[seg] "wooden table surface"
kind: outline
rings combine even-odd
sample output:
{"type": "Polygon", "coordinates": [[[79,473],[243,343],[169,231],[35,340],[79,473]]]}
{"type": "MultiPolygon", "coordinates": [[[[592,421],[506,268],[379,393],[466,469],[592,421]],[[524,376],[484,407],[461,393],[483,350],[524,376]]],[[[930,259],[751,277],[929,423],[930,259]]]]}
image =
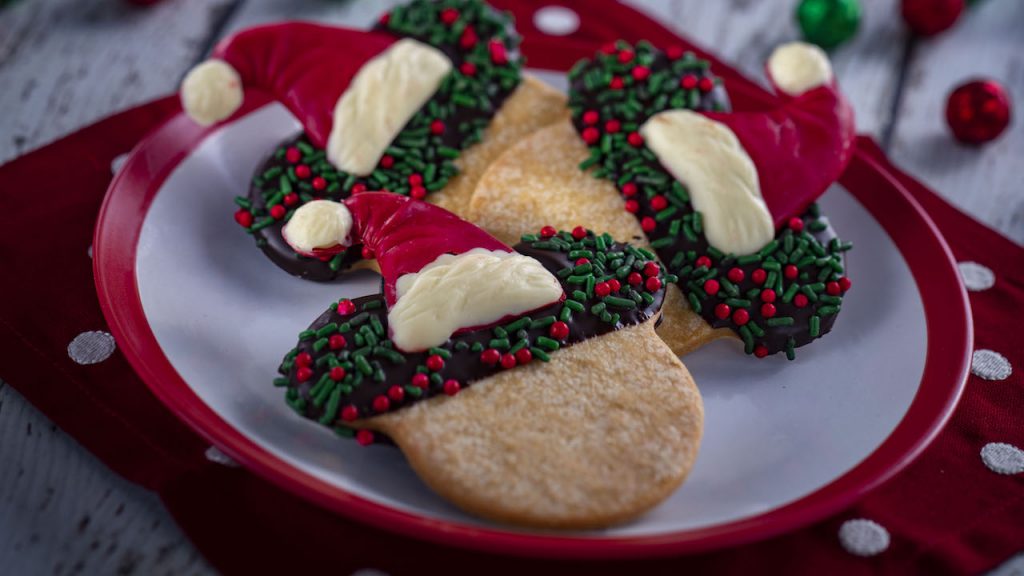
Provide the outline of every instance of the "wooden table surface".
{"type": "MultiPolygon", "coordinates": [[[[898,16],[898,0],[862,0],[865,15],[857,37],[834,54],[835,73],[856,107],[858,130],[875,136],[895,161],[961,208],[1019,243],[1024,242],[1024,136],[1019,116],[1024,110],[1024,3],[1019,0],[979,0],[954,29],[932,40],[911,39],[898,16]],[[942,120],[946,94],[956,85],[976,75],[1001,80],[1014,97],[1017,122],[1000,140],[980,149],[955,144],[942,120]]],[[[224,34],[258,22],[300,18],[367,26],[391,2],[320,0],[168,0],[149,8],[134,7],[118,0],[20,0],[0,10],[0,137],[0,164],[116,111],[174,91],[183,74],[224,34]]],[[[205,574],[213,571],[172,521],[156,496],[118,477],[0,380],[0,572],[12,574],[205,574]]],[[[791,16],[796,0],[751,1],[648,0],[631,2],[709,48],[753,77],[762,77],[762,61],[776,44],[798,37],[791,16]]]]}

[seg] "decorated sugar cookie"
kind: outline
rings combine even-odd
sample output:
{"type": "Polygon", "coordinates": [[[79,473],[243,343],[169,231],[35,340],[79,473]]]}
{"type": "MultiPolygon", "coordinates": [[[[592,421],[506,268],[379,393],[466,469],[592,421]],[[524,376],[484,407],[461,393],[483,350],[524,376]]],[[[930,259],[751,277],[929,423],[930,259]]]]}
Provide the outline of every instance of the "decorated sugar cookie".
{"type": "Polygon", "coordinates": [[[298,345],[285,356],[276,385],[286,388],[286,402],[299,413],[363,444],[392,441],[401,449],[418,475],[436,492],[471,513],[502,522],[553,528],[597,528],[634,518],[670,495],[688,474],[697,452],[704,422],[700,396],[686,368],[654,332],[667,285],[678,280],[658,264],[653,253],[577,227],[568,232],[545,228],[524,236],[514,249],[441,208],[394,194],[370,192],[337,201],[315,200],[300,207],[284,228],[284,237],[300,254],[321,250],[328,254],[359,244],[378,261],[383,278],[382,294],[336,301],[300,335],[298,345]]]}
{"type": "Polygon", "coordinates": [[[551,126],[518,143],[493,165],[481,180],[468,211],[474,221],[505,240],[524,227],[577,222],[621,238],[645,240],[678,282],[667,294],[666,319],[658,333],[681,355],[712,339],[727,336],[742,339],[746,353],[762,357],[782,351],[792,360],[796,349],[830,332],[850,284],[841,254],[851,246],[837,238],[814,202],[839,176],[850,159],[854,136],[853,111],[837,88],[827,56],[817,47],[797,42],[779,47],[768,61],[767,70],[780,101],[776,108],[757,112],[730,112],[722,81],[712,74],[706,62],[675,48],[662,52],[643,42],[633,46],[620,42],[577,64],[570,73],[572,121],[551,126]]]}
{"type": "Polygon", "coordinates": [[[196,122],[206,125],[227,119],[240,107],[246,89],[263,90],[285,105],[303,125],[304,132],[281,143],[256,170],[248,196],[238,198],[235,219],[274,263],[294,275],[314,280],[330,280],[361,258],[359,247],[327,257],[301,255],[289,249],[280,232],[299,206],[316,199],[339,200],[364,190],[383,190],[436,203],[462,214],[477,180],[487,165],[512,143],[535,129],[567,116],[558,93],[534,79],[521,77],[522,58],[511,18],[478,0],[439,2],[416,0],[385,14],[372,32],[301,23],[290,23],[252,28],[220,42],[209,59],[193,69],[183,81],[181,93],[184,109],[196,122]]]}

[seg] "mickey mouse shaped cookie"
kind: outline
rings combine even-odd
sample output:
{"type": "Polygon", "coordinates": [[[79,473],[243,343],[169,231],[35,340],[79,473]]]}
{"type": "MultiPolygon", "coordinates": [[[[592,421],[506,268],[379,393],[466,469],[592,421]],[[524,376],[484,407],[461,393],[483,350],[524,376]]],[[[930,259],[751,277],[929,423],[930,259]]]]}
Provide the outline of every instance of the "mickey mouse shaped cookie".
{"type": "Polygon", "coordinates": [[[312,280],[330,280],[361,258],[359,245],[328,258],[297,254],[281,238],[281,230],[301,205],[316,199],[339,200],[364,190],[383,190],[418,199],[423,198],[463,214],[475,184],[487,165],[512,143],[535,129],[567,116],[558,93],[534,79],[521,77],[522,59],[511,17],[478,0],[414,1],[386,13],[372,32],[303,23],[288,23],[252,28],[229,37],[215,48],[210,59],[195,67],[182,82],[181,97],[186,114],[204,126],[228,119],[241,105],[246,90],[264,91],[286,106],[301,123],[305,132],[282,143],[256,170],[248,196],[237,198],[236,220],[275,264],[292,274],[312,280]]]}
{"type": "Polygon", "coordinates": [[[286,402],[299,413],[365,445],[380,442],[396,443],[423,481],[442,496],[471,513],[497,521],[546,528],[595,528],[636,518],[672,493],[686,477],[695,459],[703,428],[702,400],[686,368],[654,332],[667,284],[677,280],[655,261],[654,254],[578,227],[568,232],[546,228],[525,236],[514,250],[473,225],[436,206],[394,194],[367,191],[338,202],[317,199],[300,207],[284,228],[284,236],[299,253],[335,252],[360,243],[378,261],[383,278],[383,293],[335,302],[300,335],[298,343],[285,357],[275,384],[286,388],[286,402]]]}
{"type": "Polygon", "coordinates": [[[829,60],[821,49],[804,43],[785,44],[774,51],[766,67],[780,103],[769,110],[730,112],[722,82],[711,73],[707,62],[677,48],[660,51],[643,41],[634,46],[621,42],[604,47],[594,58],[579,62],[569,74],[572,121],[546,127],[513,147],[487,170],[471,202],[469,217],[500,238],[509,238],[525,227],[576,222],[621,238],[645,239],[678,282],[668,291],[664,323],[658,332],[677,353],[684,354],[715,338],[726,336],[742,339],[746,353],[762,357],[782,351],[792,360],[796,349],[829,332],[851,283],[845,274],[842,253],[851,246],[838,240],[814,202],[839,176],[850,160],[854,137],[853,111],[836,86],[829,60]]]}

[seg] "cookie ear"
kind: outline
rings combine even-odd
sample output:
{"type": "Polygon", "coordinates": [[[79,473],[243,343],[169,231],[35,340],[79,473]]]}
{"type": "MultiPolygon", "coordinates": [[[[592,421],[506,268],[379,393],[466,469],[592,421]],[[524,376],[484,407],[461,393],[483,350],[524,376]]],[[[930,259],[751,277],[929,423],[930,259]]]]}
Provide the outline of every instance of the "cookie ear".
{"type": "Polygon", "coordinates": [[[848,101],[838,89],[827,55],[820,48],[806,43],[795,42],[780,46],[773,52],[766,65],[769,77],[783,103],[778,108],[763,112],[704,113],[710,118],[730,128],[754,163],[760,184],[761,193],[777,230],[793,217],[802,214],[844,171],[851,157],[855,138],[854,113],[848,101]]]}

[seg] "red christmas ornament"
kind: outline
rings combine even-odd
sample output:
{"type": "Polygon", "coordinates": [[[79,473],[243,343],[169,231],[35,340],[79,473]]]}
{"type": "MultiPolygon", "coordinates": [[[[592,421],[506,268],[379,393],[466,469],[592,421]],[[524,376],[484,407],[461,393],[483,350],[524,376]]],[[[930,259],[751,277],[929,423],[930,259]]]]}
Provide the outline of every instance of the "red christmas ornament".
{"type": "Polygon", "coordinates": [[[901,14],[905,22],[912,31],[923,36],[932,36],[951,28],[965,9],[965,0],[901,0],[901,14]]]}
{"type": "Polygon", "coordinates": [[[964,84],[955,89],[948,98],[946,110],[946,119],[955,137],[962,142],[972,144],[981,144],[992,140],[999,136],[1009,125],[1011,116],[1010,101],[1004,88],[998,83],[992,80],[976,80],[964,84]]]}

